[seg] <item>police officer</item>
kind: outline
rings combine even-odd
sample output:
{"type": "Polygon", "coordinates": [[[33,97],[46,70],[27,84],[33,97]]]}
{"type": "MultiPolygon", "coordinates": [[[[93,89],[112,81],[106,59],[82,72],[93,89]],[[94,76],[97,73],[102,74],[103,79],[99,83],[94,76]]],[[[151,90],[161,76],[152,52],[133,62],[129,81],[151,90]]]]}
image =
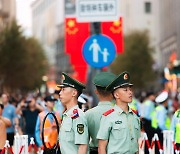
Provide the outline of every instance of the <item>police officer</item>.
{"type": "MultiPolygon", "coordinates": [[[[53,112],[55,115],[59,124],[61,121],[60,114],[58,112],[54,112],[53,109],[56,99],[52,96],[46,96],[44,100],[45,100],[46,109],[38,114],[38,115],[35,128],[35,136],[39,149],[43,147],[42,137],[43,121],[45,117],[48,112],[53,112]]],[[[43,133],[46,146],[48,148],[54,147],[56,143],[58,137],[57,128],[55,121],[54,122],[52,115],[48,116],[44,124],[44,133],[43,133]]]]}
{"type": "Polygon", "coordinates": [[[178,109],[174,114],[172,119],[171,126],[171,130],[173,130],[174,131],[175,141],[177,149],[180,149],[180,109],[178,109]]]}
{"type": "MultiPolygon", "coordinates": [[[[143,103],[143,109],[142,120],[143,128],[147,135],[150,142],[151,142],[152,138],[154,135],[153,129],[151,125],[152,117],[153,113],[155,109],[155,104],[154,99],[155,101],[155,96],[153,92],[148,92],[146,96],[146,98],[144,102],[143,103]]],[[[148,149],[147,145],[145,143],[145,153],[148,153],[149,152],[148,149]]]]}
{"type": "Polygon", "coordinates": [[[87,121],[86,121],[84,112],[80,109],[79,108],[77,104],[78,102],[78,98],[82,92],[82,91],[85,87],[83,84],[67,75],[67,74],[63,72],[62,75],[62,84],[57,86],[61,88],[59,95],[60,95],[60,100],[65,107],[66,109],[64,113],[63,114],[63,118],[60,130],[60,136],[59,134],[60,140],[60,145],[61,153],[64,154],[85,154],[87,153],[88,135],[87,121]]]}
{"type": "Polygon", "coordinates": [[[99,145],[98,150],[99,154],[115,154],[113,153],[119,154],[123,154],[127,153],[130,154],[134,154],[138,152],[138,139],[140,136],[140,121],[136,114],[132,111],[128,105],[132,100],[133,94],[131,89],[132,85],[130,82],[130,76],[128,72],[122,72],[108,87],[107,85],[107,90],[110,90],[115,98],[116,104],[113,108],[105,112],[102,117],[100,125],[100,128],[98,132],[97,138],[99,141],[99,145]]]}
{"type": "Polygon", "coordinates": [[[114,106],[114,103],[112,103],[113,97],[110,91],[105,90],[108,85],[116,78],[116,75],[112,73],[108,72],[101,72],[94,77],[93,82],[93,83],[95,86],[96,87],[95,92],[97,95],[99,99],[99,104],[95,107],[89,110],[85,113],[87,119],[88,125],[89,136],[91,137],[90,148],[90,154],[98,154],[98,141],[96,138],[99,128],[100,124],[100,120],[102,116],[103,113],[108,110],[114,106]]]}
{"type": "MultiPolygon", "coordinates": [[[[155,109],[155,110],[152,117],[152,126],[154,129],[154,133],[157,133],[159,137],[159,140],[162,146],[163,143],[163,135],[162,131],[164,130],[168,130],[170,127],[170,120],[168,116],[168,112],[166,108],[168,107],[168,92],[166,91],[161,92],[156,98],[155,101],[158,105],[159,104],[155,109]]],[[[159,153],[159,151],[156,147],[156,152],[154,153],[159,153]]]]}

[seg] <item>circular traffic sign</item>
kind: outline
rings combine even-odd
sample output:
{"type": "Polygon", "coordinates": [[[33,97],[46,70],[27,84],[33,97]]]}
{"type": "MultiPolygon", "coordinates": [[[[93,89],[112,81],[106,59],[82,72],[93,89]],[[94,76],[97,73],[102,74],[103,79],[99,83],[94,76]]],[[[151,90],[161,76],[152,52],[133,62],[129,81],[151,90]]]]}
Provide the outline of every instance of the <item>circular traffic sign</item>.
{"type": "Polygon", "coordinates": [[[110,65],[115,58],[116,54],[116,47],[113,41],[109,37],[105,35],[100,34],[98,35],[93,35],[86,40],[83,46],[83,56],[86,62],[91,66],[97,68],[102,68],[106,66],[110,65]]]}

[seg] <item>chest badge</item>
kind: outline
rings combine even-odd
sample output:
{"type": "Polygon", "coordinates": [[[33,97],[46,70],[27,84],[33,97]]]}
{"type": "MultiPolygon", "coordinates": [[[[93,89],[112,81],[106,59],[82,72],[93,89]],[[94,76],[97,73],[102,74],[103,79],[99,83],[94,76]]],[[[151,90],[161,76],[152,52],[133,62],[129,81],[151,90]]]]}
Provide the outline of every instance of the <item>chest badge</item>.
{"type": "Polygon", "coordinates": [[[121,121],[117,120],[119,121],[115,121],[115,124],[121,124],[123,122],[121,121]]]}
{"type": "Polygon", "coordinates": [[[77,131],[79,134],[83,134],[84,132],[84,125],[82,124],[78,124],[77,127],[77,131]]]}

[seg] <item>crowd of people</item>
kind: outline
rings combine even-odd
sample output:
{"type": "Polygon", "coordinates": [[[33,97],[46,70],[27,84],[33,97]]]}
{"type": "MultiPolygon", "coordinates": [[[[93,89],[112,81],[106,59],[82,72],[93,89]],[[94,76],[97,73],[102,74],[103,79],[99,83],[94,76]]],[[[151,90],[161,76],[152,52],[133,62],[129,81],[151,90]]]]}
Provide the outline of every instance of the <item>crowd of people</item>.
{"type": "MultiPolygon", "coordinates": [[[[86,95],[82,93],[86,86],[72,78],[67,73],[62,73],[62,82],[57,87],[53,94],[49,94],[44,96],[29,94],[25,96],[18,95],[13,97],[6,93],[2,94],[0,100],[0,134],[1,138],[0,143],[0,151],[4,147],[6,139],[9,140],[10,145],[12,146],[14,142],[14,134],[24,134],[28,135],[29,143],[32,136],[34,138],[39,150],[44,149],[44,150],[53,148],[59,140],[60,147],[57,149],[57,153],[67,154],[72,153],[80,153],[85,154],[88,150],[90,154],[133,153],[138,153],[138,141],[141,131],[145,131],[150,141],[156,132],[162,145],[163,139],[162,130],[173,130],[176,144],[180,149],[180,110],[179,95],[178,91],[175,98],[173,99],[168,91],[164,90],[157,93],[152,91],[148,92],[140,98],[134,96],[132,89],[133,84],[130,81],[130,75],[128,72],[124,72],[118,75],[108,72],[101,72],[93,77],[94,91],[98,98],[99,102],[96,107],[89,108],[91,99],[86,95]],[[59,135],[58,132],[56,123],[52,115],[48,116],[44,122],[44,118],[49,112],[53,112],[59,124],[60,130],[59,135]],[[43,135],[44,143],[43,145],[42,136],[43,135]]],[[[147,148],[145,145],[145,153],[149,153],[147,148]]],[[[159,153],[156,147],[156,153],[159,153]]]]}

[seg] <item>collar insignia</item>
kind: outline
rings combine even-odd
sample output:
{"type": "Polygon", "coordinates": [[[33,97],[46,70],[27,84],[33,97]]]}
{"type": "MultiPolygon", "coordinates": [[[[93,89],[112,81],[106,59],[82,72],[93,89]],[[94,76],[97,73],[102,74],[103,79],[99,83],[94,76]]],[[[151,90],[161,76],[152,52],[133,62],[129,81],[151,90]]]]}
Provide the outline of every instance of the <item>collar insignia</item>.
{"type": "Polygon", "coordinates": [[[73,110],[73,115],[70,117],[73,119],[75,119],[79,117],[78,110],[76,109],[73,110]]]}

